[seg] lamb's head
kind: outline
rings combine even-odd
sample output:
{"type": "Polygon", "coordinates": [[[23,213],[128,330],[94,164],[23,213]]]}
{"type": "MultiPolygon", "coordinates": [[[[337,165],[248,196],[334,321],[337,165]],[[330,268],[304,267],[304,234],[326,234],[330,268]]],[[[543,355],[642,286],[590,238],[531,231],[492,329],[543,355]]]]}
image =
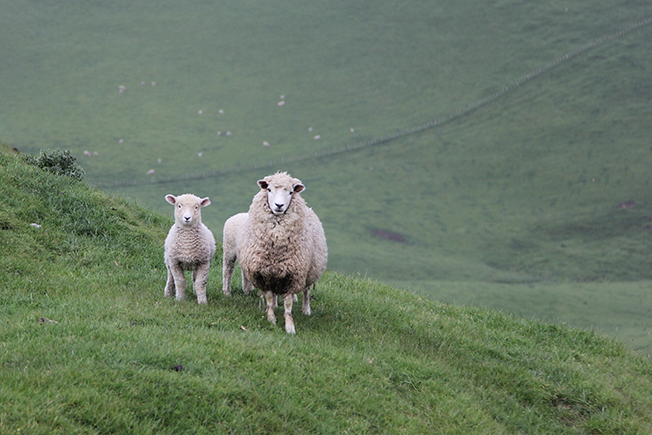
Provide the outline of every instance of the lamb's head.
{"type": "Polygon", "coordinates": [[[201,207],[207,206],[212,203],[209,198],[200,198],[191,194],[186,194],[176,197],[173,195],[169,194],[164,197],[169,203],[175,206],[175,220],[178,225],[185,226],[191,226],[201,223],[201,207]]]}
{"type": "Polygon", "coordinates": [[[277,172],[276,174],[268,176],[261,180],[258,180],[258,184],[263,191],[266,191],[268,204],[271,211],[277,216],[285,213],[289,206],[292,200],[292,196],[303,191],[305,187],[299,179],[293,178],[285,172],[277,172]]]}

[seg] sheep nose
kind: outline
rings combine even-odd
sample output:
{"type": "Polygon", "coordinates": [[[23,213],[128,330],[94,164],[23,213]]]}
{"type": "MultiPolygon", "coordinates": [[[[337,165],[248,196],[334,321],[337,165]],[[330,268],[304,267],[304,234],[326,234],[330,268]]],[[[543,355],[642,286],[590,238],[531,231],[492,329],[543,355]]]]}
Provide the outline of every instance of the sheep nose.
{"type": "Polygon", "coordinates": [[[284,205],[283,203],[280,204],[276,203],[275,202],[275,207],[276,205],[277,209],[281,209],[284,205]]]}

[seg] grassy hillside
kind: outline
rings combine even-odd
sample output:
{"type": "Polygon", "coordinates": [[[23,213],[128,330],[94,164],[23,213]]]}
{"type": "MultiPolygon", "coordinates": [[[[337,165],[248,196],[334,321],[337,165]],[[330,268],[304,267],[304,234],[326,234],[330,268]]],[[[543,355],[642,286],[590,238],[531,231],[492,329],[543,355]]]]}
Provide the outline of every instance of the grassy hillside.
{"type": "Polygon", "coordinates": [[[652,348],[650,252],[652,207],[648,195],[651,122],[652,24],[618,32],[652,16],[649,2],[635,1],[459,2],[366,2],[329,1],[295,2],[225,1],[218,3],[139,0],[128,2],[1,3],[0,16],[11,17],[0,28],[4,86],[0,87],[0,140],[27,152],[57,148],[70,149],[86,169],[86,179],[114,194],[126,195],[156,211],[171,214],[163,195],[191,191],[214,200],[205,221],[218,237],[227,217],[246,209],[257,188],[255,180],[278,169],[287,170],[307,183],[306,199],[323,220],[329,242],[331,270],[371,277],[440,301],[491,306],[520,315],[606,332],[649,354],[652,348]],[[305,156],[363,142],[459,112],[469,104],[501,91],[517,81],[521,83],[488,103],[429,130],[351,152],[243,171],[243,167],[305,156]],[[240,171],[225,176],[161,183],[156,180],[219,171],[240,171]],[[532,78],[527,75],[559,59],[555,66],[532,78]]]}
{"type": "Polygon", "coordinates": [[[614,340],[590,332],[516,318],[495,311],[442,304],[365,279],[354,279],[330,271],[320,280],[311,317],[296,315],[298,335],[286,336],[282,325],[271,326],[258,308],[258,298],[237,292],[231,299],[221,296],[220,261],[214,261],[208,288],[209,305],[200,306],[191,298],[179,303],[162,296],[165,279],[161,245],[172,220],[119,197],[111,197],[79,181],[25,164],[19,157],[0,155],[0,193],[4,204],[0,214],[0,433],[364,433],[569,433],[648,433],[652,431],[652,371],[650,363],[614,340]]]}

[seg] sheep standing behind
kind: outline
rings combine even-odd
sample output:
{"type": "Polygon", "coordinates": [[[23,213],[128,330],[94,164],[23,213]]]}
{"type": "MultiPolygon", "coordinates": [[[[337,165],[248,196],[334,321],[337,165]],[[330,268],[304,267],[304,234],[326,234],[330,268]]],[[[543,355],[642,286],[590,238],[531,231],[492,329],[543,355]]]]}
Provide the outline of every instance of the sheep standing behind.
{"type": "Polygon", "coordinates": [[[164,258],[168,273],[164,294],[167,298],[175,294],[177,300],[183,300],[185,295],[186,280],[183,271],[192,270],[193,289],[199,304],[207,304],[206,289],[207,279],[211,261],[216,249],[215,240],[213,234],[201,221],[201,208],[207,206],[211,203],[210,198],[200,198],[191,194],[185,194],[180,196],[166,195],[165,199],[171,204],[175,206],[175,223],[171,228],[165,241],[165,249],[164,258]]]}
{"type": "Polygon", "coordinates": [[[245,227],[238,244],[238,260],[244,275],[250,283],[264,293],[267,306],[266,313],[269,321],[276,323],[274,312],[276,295],[283,295],[284,301],[286,331],[292,334],[296,332],[291,312],[293,299],[298,292],[303,291],[303,301],[302,312],[310,316],[310,289],[326,269],[328,255],[325,235],[320,220],[312,209],[308,208],[300,194],[305,188],[301,181],[284,172],[279,172],[258,181],[261,191],[253,197],[245,227]]]}
{"type": "MultiPolygon", "coordinates": [[[[248,213],[240,213],[231,217],[225,222],[223,232],[223,293],[227,296],[231,296],[231,280],[235,265],[235,263],[238,258],[238,248],[243,233],[248,220],[248,213]]],[[[244,273],[242,273],[242,287],[245,294],[249,294],[254,287],[247,279],[244,273]]]]}

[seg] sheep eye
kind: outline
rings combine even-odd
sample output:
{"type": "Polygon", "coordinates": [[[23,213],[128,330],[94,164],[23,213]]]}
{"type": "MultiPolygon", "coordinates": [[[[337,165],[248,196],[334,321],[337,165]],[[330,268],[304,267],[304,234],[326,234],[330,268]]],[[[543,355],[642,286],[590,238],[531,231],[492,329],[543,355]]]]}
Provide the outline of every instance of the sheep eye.
{"type": "Polygon", "coordinates": [[[181,210],[182,206],[181,203],[180,205],[179,203],[178,208],[180,208],[181,210]]]}

